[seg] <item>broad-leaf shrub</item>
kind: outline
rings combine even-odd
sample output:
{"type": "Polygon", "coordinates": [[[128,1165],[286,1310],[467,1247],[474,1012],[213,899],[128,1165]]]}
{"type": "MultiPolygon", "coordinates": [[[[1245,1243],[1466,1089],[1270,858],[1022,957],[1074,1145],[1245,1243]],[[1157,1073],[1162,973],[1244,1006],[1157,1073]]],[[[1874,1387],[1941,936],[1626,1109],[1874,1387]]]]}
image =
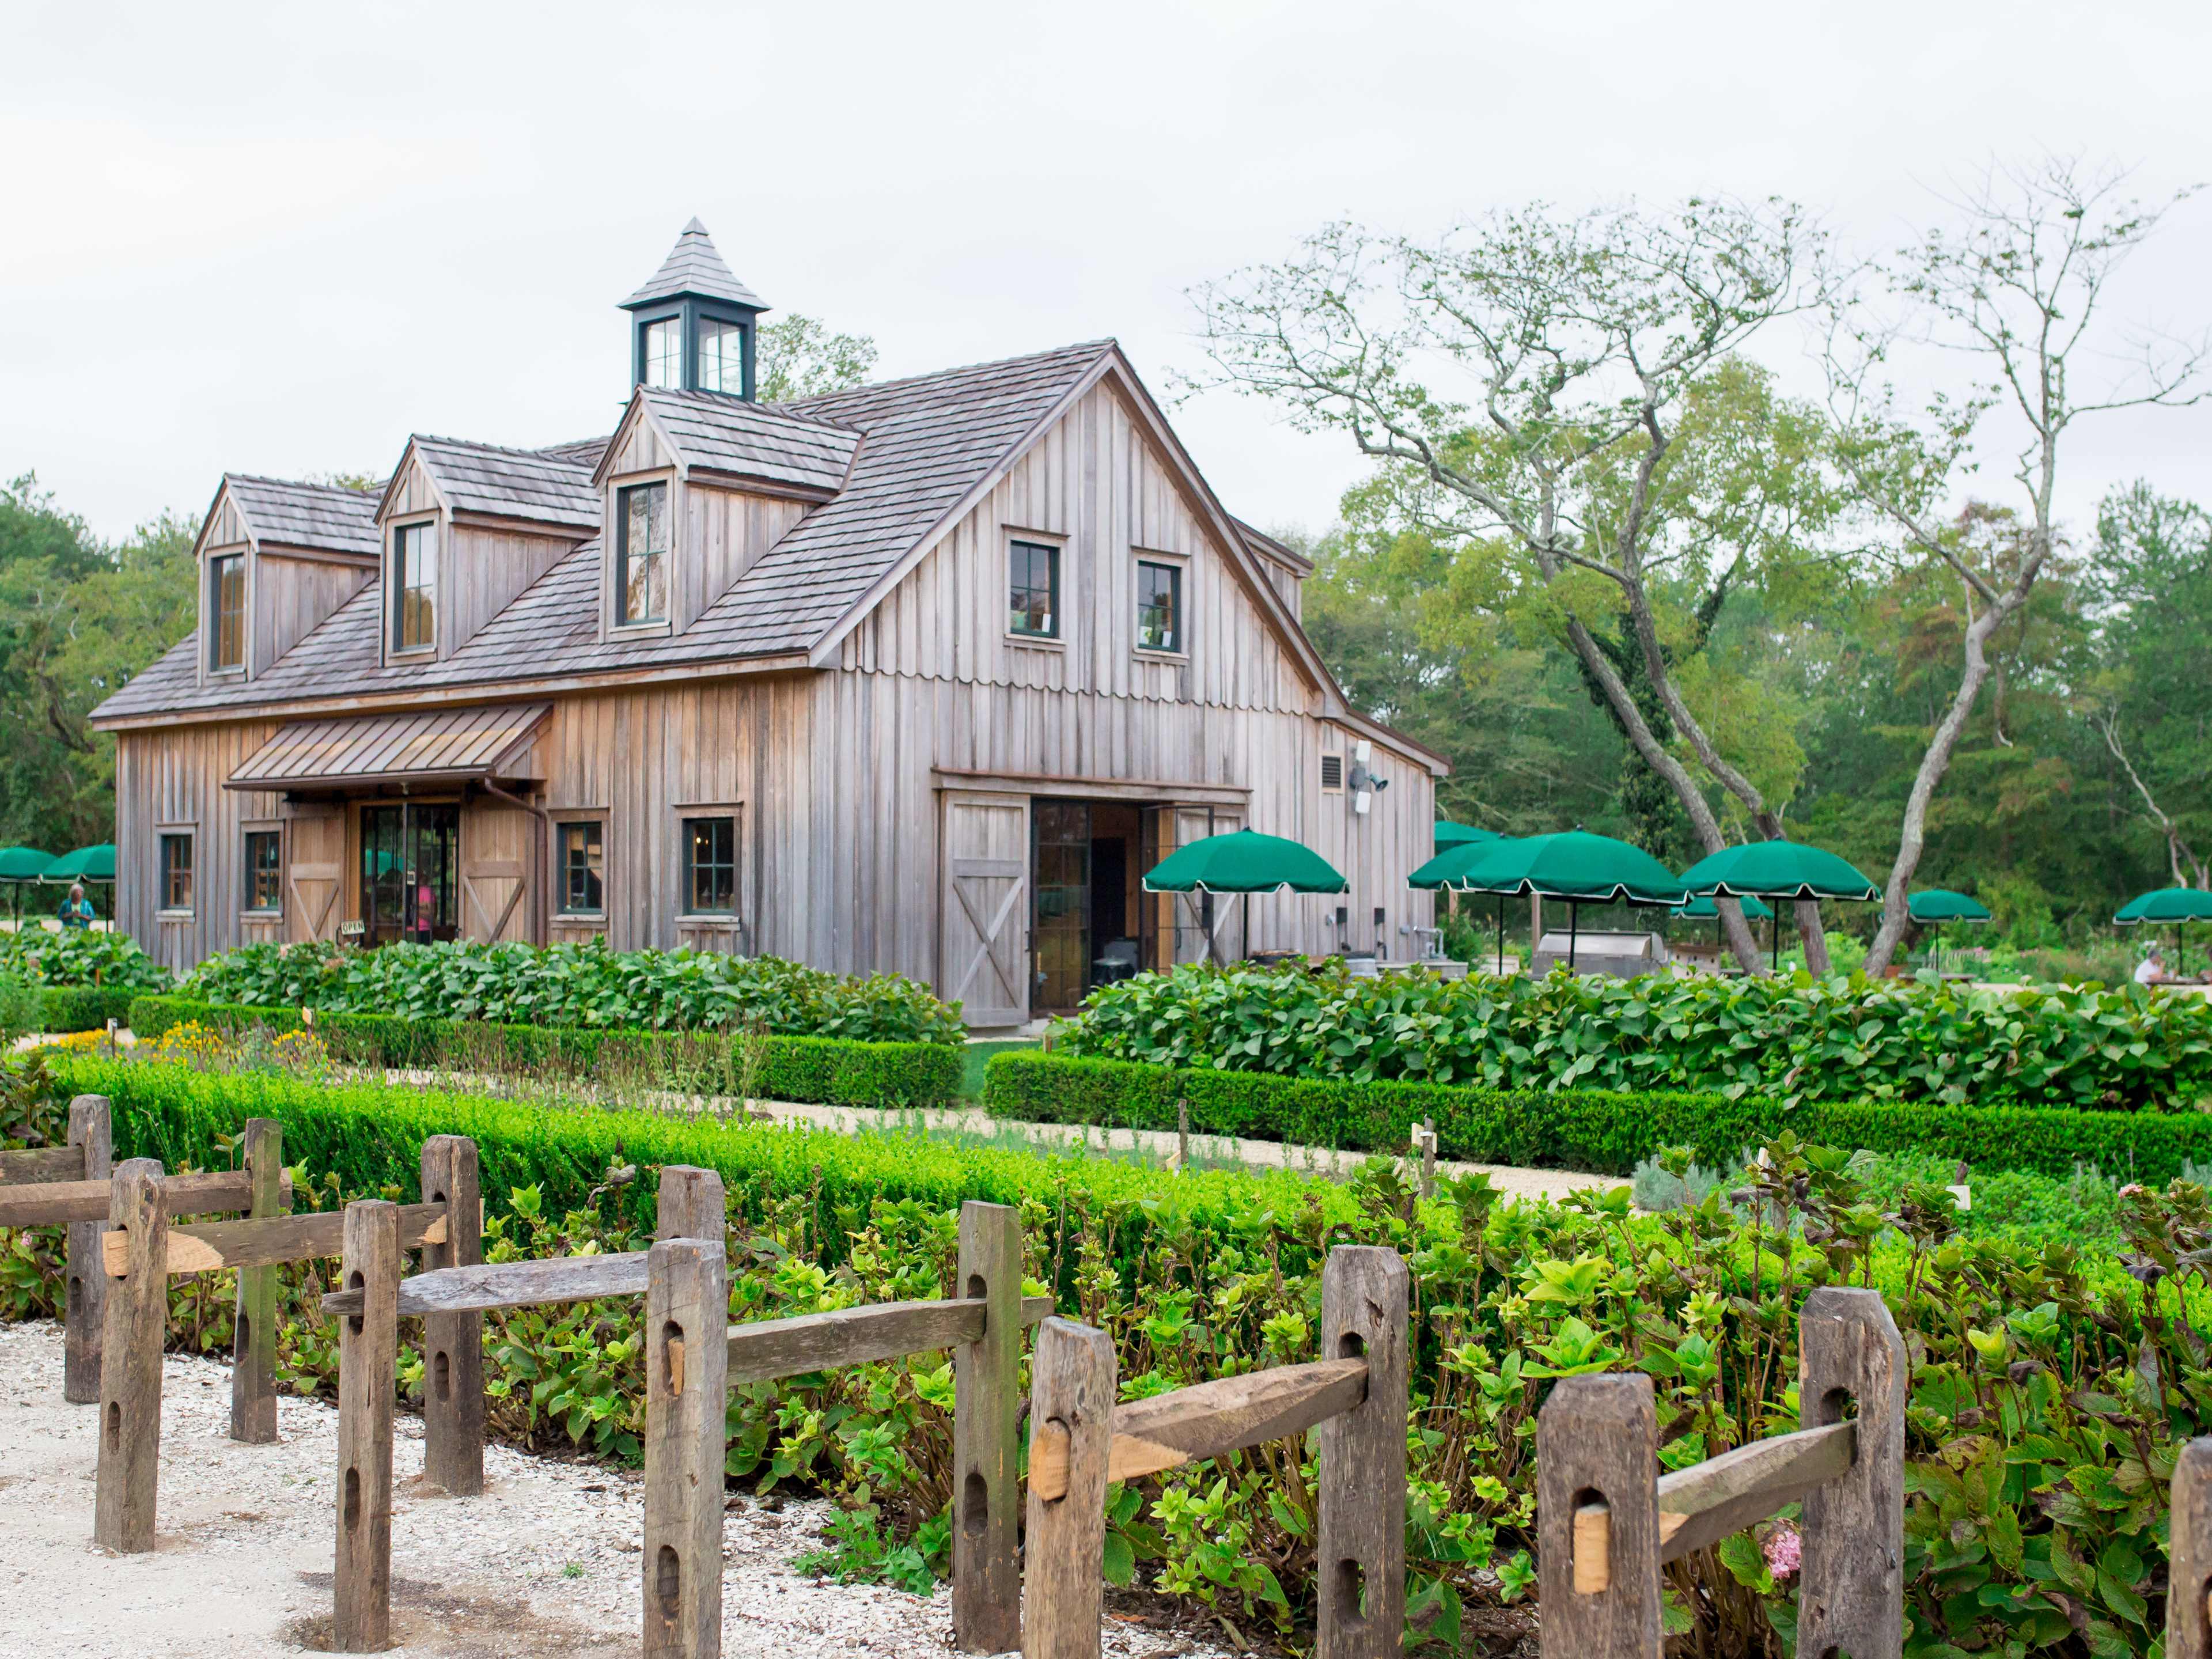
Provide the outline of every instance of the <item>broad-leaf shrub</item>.
{"type": "MultiPolygon", "coordinates": [[[[2065,1240],[1960,1239],[1948,1194],[1914,1184],[1878,1209],[1843,1154],[1781,1138],[1742,1176],[1755,1222],[1713,1201],[1653,1220],[1632,1216],[1621,1194],[1505,1204],[1477,1176],[1420,1204],[1390,1164],[1376,1163],[1344,1188],[1285,1175],[1188,1175],[909,1139],[718,1127],[609,1112],[542,1113],[455,1095],[84,1060],[56,1062],[51,1098],[106,1092],[115,1103],[118,1154],[164,1156],[172,1169],[222,1161],[246,1115],[276,1116],[320,1203],[353,1194],[411,1197],[422,1139],[440,1131],[477,1137],[497,1254],[627,1248],[648,1229],[656,1165],[681,1160],[720,1170],[732,1198],[732,1316],[746,1319],[945,1290],[963,1196],[1021,1205],[1028,1279],[1115,1339],[1125,1398],[1315,1355],[1322,1255],[1341,1241],[1394,1246],[1407,1257],[1414,1293],[1407,1549],[1419,1633],[1451,1645],[1477,1618],[1494,1651],[1531,1634],[1534,1415],[1554,1378],[1583,1370],[1638,1370],[1655,1378],[1666,1468],[1796,1427],[1796,1311],[1814,1285],[1872,1282],[1886,1294],[1911,1354],[1905,1559],[1906,1653],[2151,1652],[2163,1619],[2167,1484],[2179,1446],[2212,1425],[2202,1335],[2212,1316],[2212,1209],[2198,1186],[2124,1193],[2125,1261],[2087,1256],[2065,1240]]],[[[1294,1631],[1312,1603],[1315,1466],[1293,1441],[1109,1490],[1117,1558],[1237,1624],[1294,1631]]],[[[903,1528],[948,1507],[950,1371],[940,1355],[732,1391],[730,1471],[749,1485],[813,1484],[903,1528]]],[[[511,1437],[628,1454],[642,1413],[637,1298],[489,1322],[494,1425],[511,1437]]],[[[1669,1624],[1692,1652],[1778,1656],[1796,1618],[1790,1550],[1739,1537],[1669,1570],[1669,1624]]],[[[329,1390],[337,1363],[317,1273],[287,1272],[283,1364],[296,1388],[329,1390]]],[[[57,1230],[0,1239],[0,1296],[13,1310],[51,1309],[60,1283],[57,1230]]],[[[226,1343],[227,1279],[206,1274],[207,1290],[177,1321],[208,1348],[226,1343]]]]}
{"type": "Polygon", "coordinates": [[[394,944],[371,951],[320,941],[288,945],[250,945],[210,957],[185,979],[184,994],[214,1003],[547,1027],[723,1030],[758,1029],[779,1036],[813,1036],[881,1042],[959,1042],[966,1036],[957,1010],[902,975],[844,976],[770,957],[746,957],[692,951],[616,952],[599,943],[535,946],[520,943],[394,944]]]}
{"type": "Polygon", "coordinates": [[[2193,1105],[2212,1092],[2212,1004],[2192,995],[2091,986],[1997,991],[1929,980],[1577,977],[1561,968],[1542,980],[1475,975],[1449,982],[1423,973],[1354,979],[1339,969],[1190,966],[1102,987],[1063,1028],[1066,1049],[1077,1054],[1172,1066],[1354,1079],[1392,1079],[1514,1089],[1711,1090],[1735,1097],[1768,1093],[1786,1101],[1849,1098],[2129,1109],[2193,1105]]]}
{"type": "Polygon", "coordinates": [[[174,989],[174,976],[143,953],[131,936],[123,933],[81,929],[55,931],[28,924],[21,931],[0,933],[0,971],[47,988],[92,988],[117,992],[174,989]]]}

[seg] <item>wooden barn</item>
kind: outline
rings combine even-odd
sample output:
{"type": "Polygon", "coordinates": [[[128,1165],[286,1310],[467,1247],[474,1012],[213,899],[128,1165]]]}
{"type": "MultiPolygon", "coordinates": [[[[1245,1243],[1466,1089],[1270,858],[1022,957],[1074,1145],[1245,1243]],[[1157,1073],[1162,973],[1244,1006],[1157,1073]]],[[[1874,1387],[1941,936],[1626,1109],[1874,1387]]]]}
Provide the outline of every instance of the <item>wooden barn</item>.
{"type": "Polygon", "coordinates": [[[529,450],[416,434],[375,493],[227,474],[199,533],[200,627],[96,711],[118,739],[118,916],[153,955],[179,969],[246,940],[566,939],[781,955],[845,972],[900,971],[930,982],[986,1028],[1073,1006],[1092,984],[1146,967],[1253,949],[1408,952],[1431,907],[1405,879],[1430,851],[1438,757],[1350,708],[1299,623],[1306,560],[1224,511],[1115,343],[1107,339],[777,405],[753,400],[753,332],[763,303],[732,276],[696,220],[653,280],[623,303],[634,318],[628,409],[611,436],[529,450]],[[1242,904],[1143,895],[1140,872],[1191,838],[1243,825],[1302,840],[1348,875],[1348,896],[1264,898],[1242,904]]]}

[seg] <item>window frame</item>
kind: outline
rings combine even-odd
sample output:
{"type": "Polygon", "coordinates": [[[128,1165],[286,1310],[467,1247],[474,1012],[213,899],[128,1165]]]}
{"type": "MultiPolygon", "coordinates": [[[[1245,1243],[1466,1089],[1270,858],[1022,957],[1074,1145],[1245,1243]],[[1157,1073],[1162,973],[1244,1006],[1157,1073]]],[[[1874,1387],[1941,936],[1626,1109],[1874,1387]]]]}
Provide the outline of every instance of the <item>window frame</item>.
{"type": "Polygon", "coordinates": [[[702,313],[696,319],[696,341],[692,349],[693,383],[697,390],[741,398],[746,395],[745,362],[748,330],[746,324],[736,319],[702,313]],[[734,343],[727,354],[718,354],[718,370],[726,370],[734,376],[735,384],[708,384],[708,352],[710,338],[718,343],[726,337],[734,343]]]}
{"type": "Polygon", "coordinates": [[[240,915],[262,920],[281,917],[283,912],[283,894],[285,874],[285,851],[282,820],[245,820],[240,826],[240,915]],[[256,838],[265,836],[275,841],[276,855],[274,869],[275,890],[272,901],[265,905],[255,903],[255,881],[258,871],[252,857],[256,838]]]}
{"type": "MultiPolygon", "coordinates": [[[[1066,544],[1065,538],[1026,531],[1009,530],[1002,568],[1003,611],[1006,639],[1021,646],[1044,648],[1066,648],[1066,544]],[[1014,626],[1015,560],[1018,552],[1044,551],[1049,556],[1048,599],[1051,627],[1042,631],[1014,626]]],[[[1024,592],[1035,593],[1034,586],[1024,586],[1024,592]]]]}
{"type": "Polygon", "coordinates": [[[608,835],[607,816],[603,812],[556,812],[552,813],[554,869],[552,886],[555,901],[553,915],[557,922],[576,925],[605,921],[607,915],[606,899],[608,835]],[[571,830],[590,830],[597,844],[599,902],[596,907],[572,906],[569,902],[568,836],[571,830]]]}
{"type": "Polygon", "coordinates": [[[679,310],[670,313],[641,319],[639,325],[639,385],[658,390],[684,390],[687,332],[684,313],[679,310]],[[655,332],[665,329],[673,343],[672,350],[662,358],[656,358],[653,349],[655,332]],[[656,362],[666,363],[671,378],[661,381],[652,378],[656,362]]]}
{"type": "Polygon", "coordinates": [[[164,919],[190,919],[196,915],[197,879],[197,823],[170,823],[156,825],[156,850],[157,917],[164,919]],[[185,852],[182,872],[185,878],[185,901],[181,905],[172,902],[176,866],[171,862],[171,848],[180,843],[185,852]]]}
{"type": "Polygon", "coordinates": [[[1182,660],[1188,658],[1189,619],[1188,607],[1188,561],[1182,556],[1138,550],[1134,559],[1136,582],[1136,606],[1133,623],[1135,651],[1147,657],[1182,660]],[[1143,638],[1143,620],[1146,608],[1144,586],[1145,574],[1148,568],[1164,572],[1171,577],[1173,617],[1172,644],[1163,646],[1146,644],[1143,638]]]}
{"type": "Polygon", "coordinates": [[[392,523],[388,558],[390,609],[387,648],[389,657],[411,659],[435,653],[438,647],[442,566],[439,515],[432,513],[392,523]],[[431,554],[431,567],[428,584],[410,586],[406,580],[406,551],[410,536],[427,532],[431,554]],[[405,638],[407,598],[410,593],[428,591],[430,613],[428,639],[410,643],[405,638]]]}
{"type": "Polygon", "coordinates": [[[211,554],[207,560],[209,587],[209,614],[212,623],[208,635],[208,671],[210,674],[244,675],[246,666],[248,623],[251,608],[248,592],[249,577],[246,549],[211,554]],[[236,566],[238,606],[236,618],[236,658],[225,661],[221,656],[225,614],[222,592],[228,566],[236,566]]]}
{"type": "Polygon", "coordinates": [[[672,809],[677,843],[674,867],[676,878],[676,915],[678,925],[743,927],[745,896],[743,855],[744,847],[742,802],[680,804],[672,809]],[[727,909],[701,909],[695,905],[696,886],[690,825],[703,822],[726,822],[730,827],[730,854],[731,904],[727,909]]]}
{"type": "Polygon", "coordinates": [[[608,626],[611,632],[631,633],[672,629],[675,603],[676,515],[678,508],[677,480],[666,473],[615,483],[611,491],[614,557],[610,562],[608,626]],[[663,610],[658,617],[630,617],[625,615],[629,557],[628,501],[637,491],[658,489],[663,493],[665,544],[658,555],[661,561],[663,610]]]}

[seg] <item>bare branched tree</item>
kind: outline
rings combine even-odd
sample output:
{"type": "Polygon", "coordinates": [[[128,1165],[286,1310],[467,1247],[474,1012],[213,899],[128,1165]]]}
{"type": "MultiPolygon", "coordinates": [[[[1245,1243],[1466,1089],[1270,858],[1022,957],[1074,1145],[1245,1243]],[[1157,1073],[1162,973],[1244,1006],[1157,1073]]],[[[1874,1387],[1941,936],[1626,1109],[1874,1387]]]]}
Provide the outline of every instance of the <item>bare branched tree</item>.
{"type": "MultiPolygon", "coordinates": [[[[1196,385],[1226,386],[1277,404],[1301,429],[1342,431],[1401,484],[1407,521],[1464,543],[1497,537],[1518,551],[1555,612],[1564,635],[1643,762],[1668,782],[1706,852],[1724,845],[1723,828],[1696,776],[1658,734],[1589,624],[1621,620],[1676,734],[1767,837],[1782,834],[1778,813],[1711,739],[1671,673],[1653,583],[1702,547],[1700,511],[1682,502],[1674,471],[1686,399],[1761,328],[1801,305],[1800,273],[1818,239],[1794,206],[1695,198],[1670,214],[1620,208],[1565,217],[1540,206],[1494,214],[1431,244],[1334,224],[1306,240],[1297,256],[1195,290],[1213,374],[1196,385]]],[[[1757,484],[1730,502],[1732,535],[1769,536],[1793,514],[1757,484]]],[[[1764,972],[1762,956],[1735,901],[1720,903],[1729,948],[1747,972],[1764,972]]],[[[1826,968],[1815,907],[1810,907],[1815,968],[1826,968]]]]}
{"type": "Polygon", "coordinates": [[[1966,589],[1970,611],[1958,684],[1925,748],[1903,812],[1899,849],[1886,886],[1882,919],[1864,966],[1870,974],[1887,968],[1906,933],[1908,890],[1924,848],[1928,811],[1992,667],[1990,641],[2025,608],[2058,542],[2055,502],[2064,436],[2081,418],[2130,408],[2182,406],[2199,400],[2212,340],[2107,329],[2102,312],[2113,274],[2187,190],[2151,209],[2124,195],[2125,173],[2087,168],[2075,158],[2050,157],[2030,167],[1993,167],[1951,206],[1956,219],[1893,257],[1830,280],[1825,357],[1838,462],[1850,487],[1899,539],[1900,558],[1942,564],[1966,589]],[[2007,573],[1996,573],[1969,556],[1963,520],[1946,511],[1961,477],[1972,469],[1978,436],[2000,409],[2027,428],[2014,459],[2026,547],[2007,573]],[[1973,366],[1974,384],[1963,396],[1940,391],[1917,412],[1905,410],[1891,378],[1898,354],[1917,345],[1961,355],[1973,366]],[[2085,396],[2069,387],[2077,364],[2099,380],[2085,396]]]}

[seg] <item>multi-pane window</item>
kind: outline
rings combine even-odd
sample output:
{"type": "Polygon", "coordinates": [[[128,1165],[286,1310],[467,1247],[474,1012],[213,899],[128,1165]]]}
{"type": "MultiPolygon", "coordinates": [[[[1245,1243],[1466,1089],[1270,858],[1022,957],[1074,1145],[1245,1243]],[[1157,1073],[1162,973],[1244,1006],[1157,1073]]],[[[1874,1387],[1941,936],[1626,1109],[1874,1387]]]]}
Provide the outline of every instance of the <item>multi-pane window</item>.
{"type": "Polygon", "coordinates": [[[735,825],[733,816],[688,817],[682,821],[684,876],[684,909],[688,915],[734,915],[736,908],[737,881],[735,825]]]}
{"type": "Polygon", "coordinates": [[[665,621],[667,616],[667,560],[670,545],[668,486],[663,482],[622,489],[617,497],[616,621],[618,626],[665,621]]]}
{"type": "Polygon", "coordinates": [[[243,554],[218,557],[210,561],[210,609],[214,619],[210,666],[216,670],[235,669],[243,666],[246,623],[246,562],[243,554]]]}
{"type": "Polygon", "coordinates": [[[434,522],[400,526],[394,533],[393,568],[395,580],[394,649],[404,651],[430,647],[435,644],[435,613],[438,566],[437,524],[434,522]]]}
{"type": "Polygon", "coordinates": [[[1142,649],[1173,653],[1184,649],[1182,605],[1182,570],[1177,565],[1141,561],[1137,565],[1138,585],[1137,644],[1142,649]]]}
{"type": "Polygon", "coordinates": [[[244,838],[245,908],[258,912],[276,912],[281,908],[281,836],[277,830],[246,830],[244,838]]]}
{"type": "Polygon", "coordinates": [[[1011,544],[1009,553],[1009,630],[1015,635],[1057,638],[1059,632],[1058,591],[1060,573],[1060,549],[1056,546],[1017,540],[1011,544]]]}
{"type": "Polygon", "coordinates": [[[560,825],[560,909],[565,914],[599,914],[604,909],[604,827],[597,822],[574,822],[560,825]]]}
{"type": "Polygon", "coordinates": [[[644,339],[644,385],[659,388],[676,388],[681,386],[681,318],[668,318],[647,324],[644,339]]]}
{"type": "Polygon", "coordinates": [[[190,913],[193,908],[193,838],[190,833],[165,833],[159,836],[159,855],[161,908],[166,911],[190,913]]]}
{"type": "Polygon", "coordinates": [[[697,387],[702,390],[742,396],[743,392],[743,326],[735,323],[702,319],[699,326],[697,387]]]}

